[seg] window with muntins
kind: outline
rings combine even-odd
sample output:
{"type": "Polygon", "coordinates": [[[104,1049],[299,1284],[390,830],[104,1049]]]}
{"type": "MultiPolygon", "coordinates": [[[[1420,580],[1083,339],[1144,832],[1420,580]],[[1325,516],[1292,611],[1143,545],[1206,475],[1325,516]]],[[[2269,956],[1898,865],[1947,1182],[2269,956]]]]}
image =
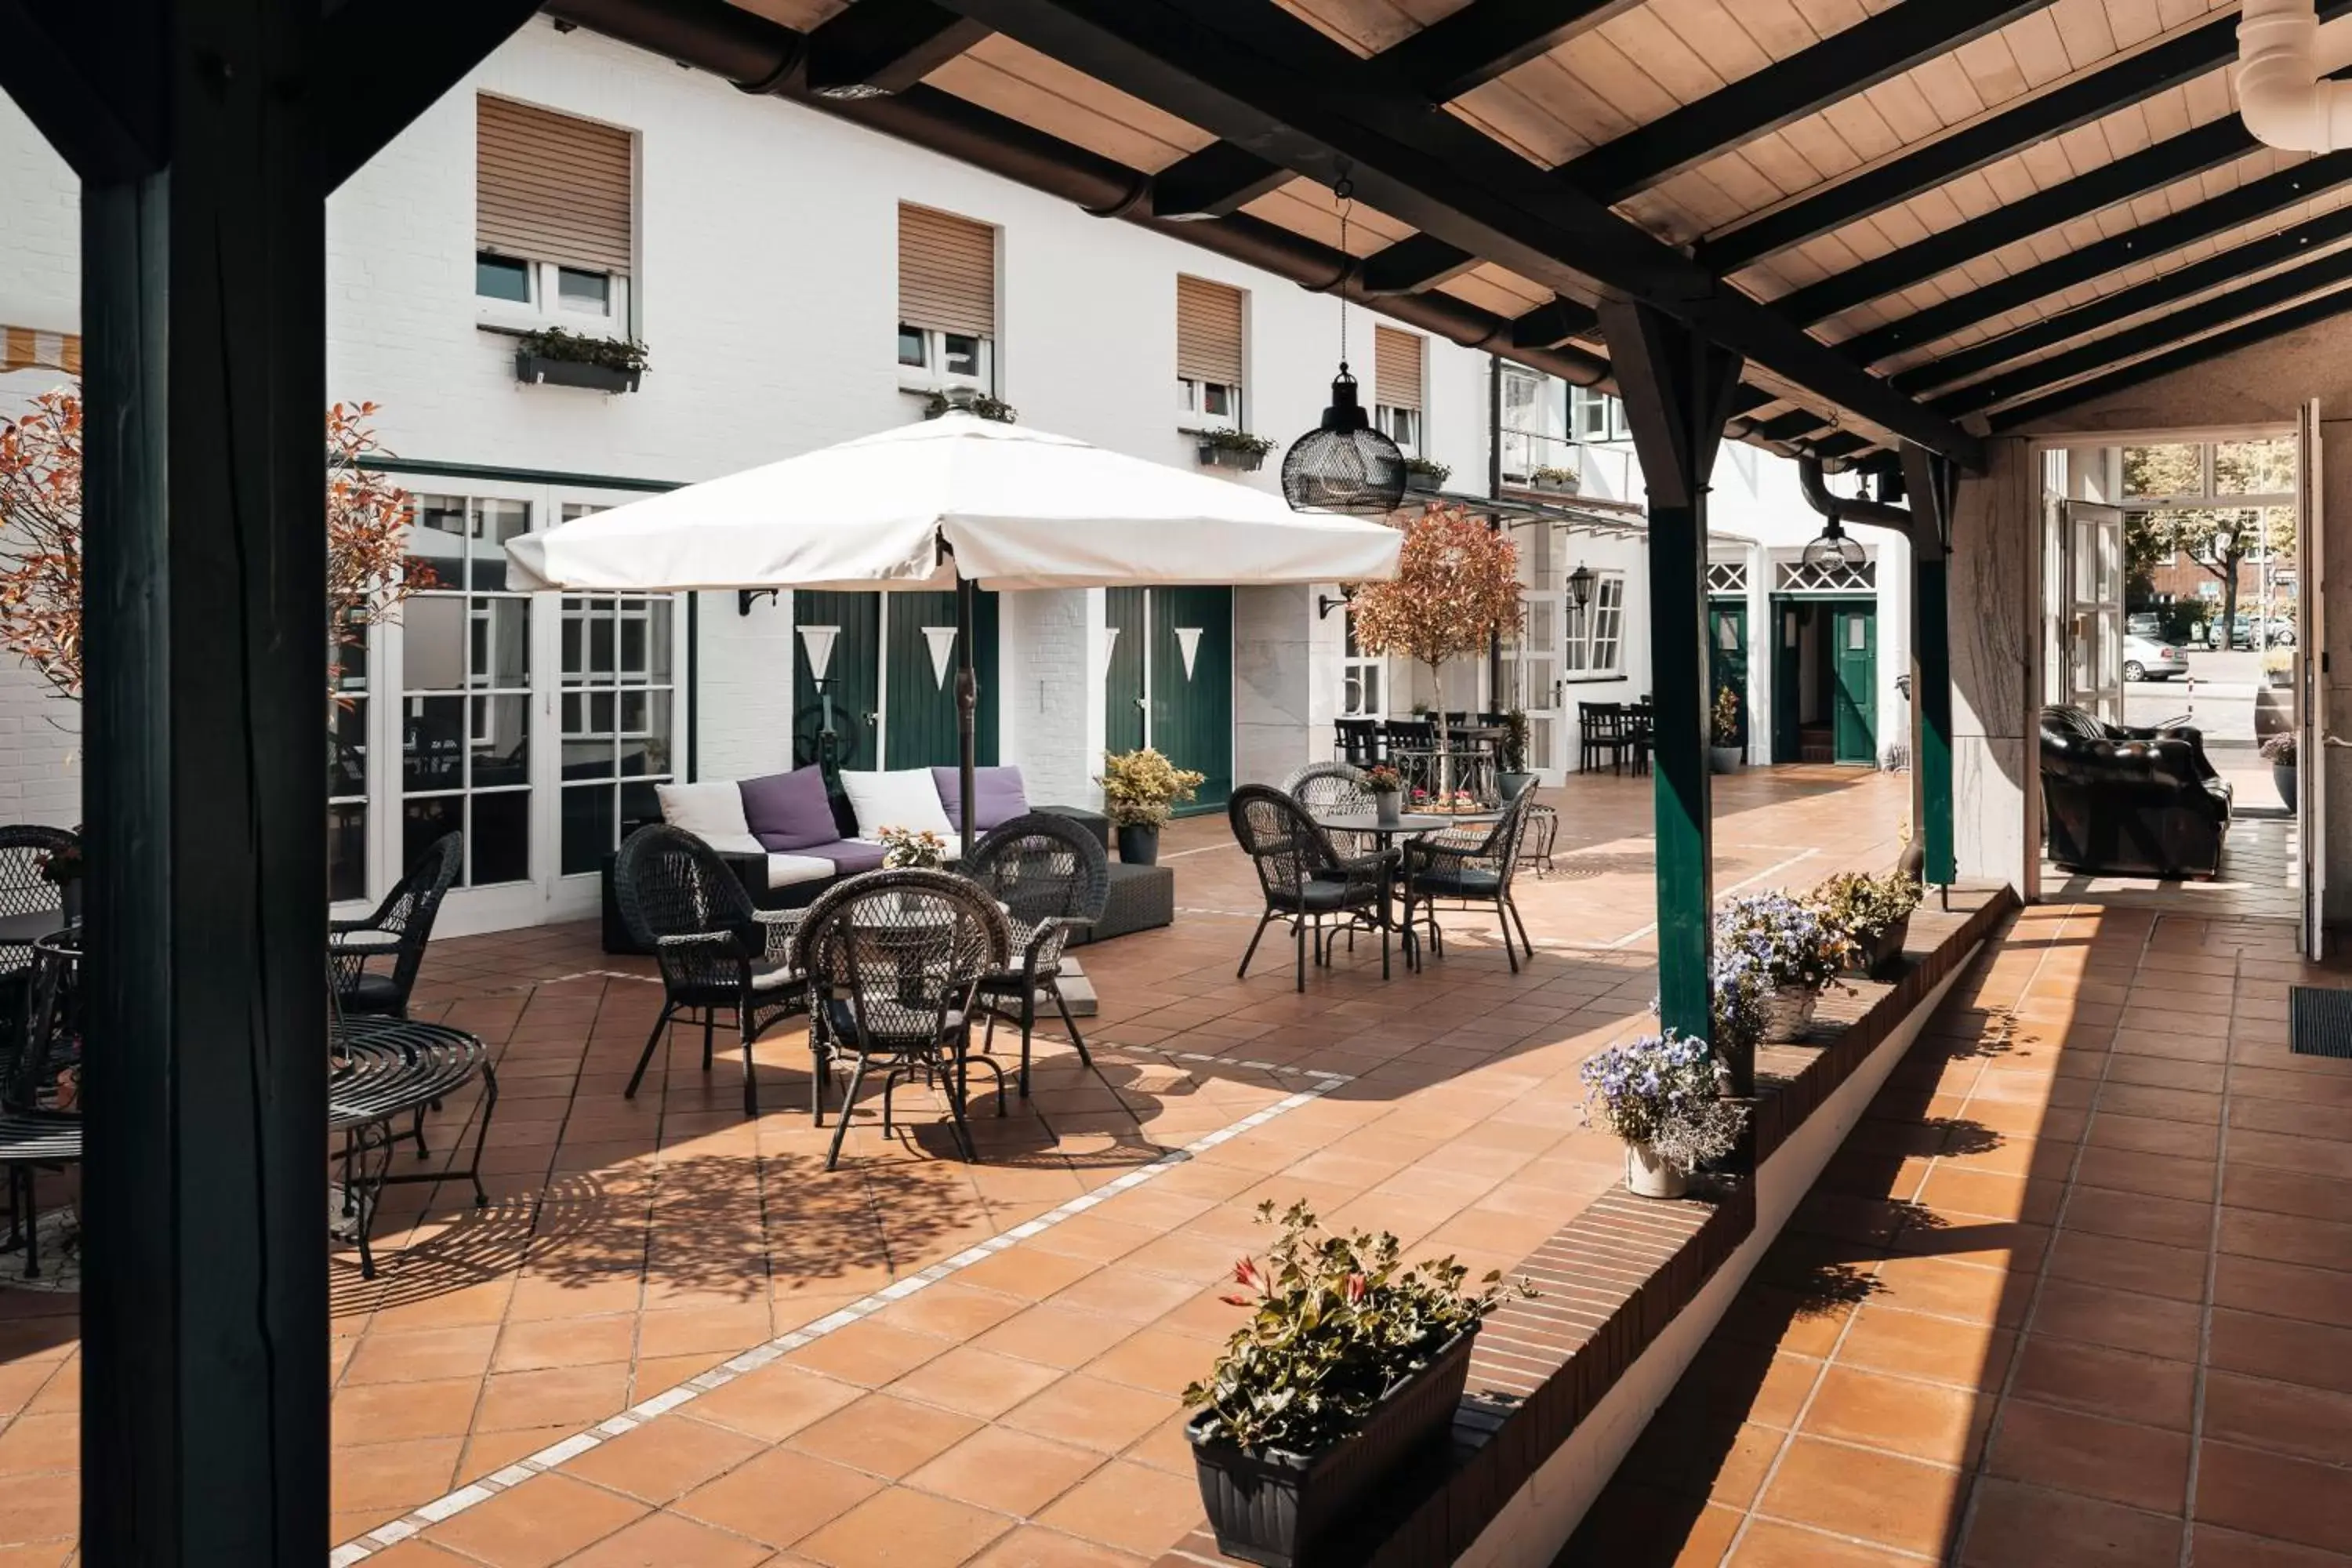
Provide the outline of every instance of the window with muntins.
{"type": "Polygon", "coordinates": [[[1177,279],[1177,338],[1178,413],[1184,425],[1199,428],[1243,428],[1244,293],[1238,289],[1180,274],[1177,279]]]}
{"type": "Polygon", "coordinates": [[[996,231],[992,226],[950,214],[903,203],[898,207],[899,296],[897,357],[901,387],[917,391],[942,391],[961,388],[992,395],[996,290],[996,231]]]}
{"type": "Polygon", "coordinates": [[[1560,663],[1565,677],[1580,679],[1602,679],[1622,675],[1624,605],[1624,578],[1622,573],[1601,573],[1596,575],[1590,603],[1580,608],[1570,595],[1565,599],[1560,663]]]}
{"type": "Polygon", "coordinates": [[[477,97],[477,304],[483,321],[525,329],[557,325],[595,336],[630,336],[629,293],[633,249],[634,144],[626,130],[513,100],[483,95],[477,97]]]}
{"type": "Polygon", "coordinates": [[[1602,443],[1629,439],[1632,435],[1622,401],[1613,395],[1578,386],[1570,390],[1571,435],[1580,442],[1602,443]]]}

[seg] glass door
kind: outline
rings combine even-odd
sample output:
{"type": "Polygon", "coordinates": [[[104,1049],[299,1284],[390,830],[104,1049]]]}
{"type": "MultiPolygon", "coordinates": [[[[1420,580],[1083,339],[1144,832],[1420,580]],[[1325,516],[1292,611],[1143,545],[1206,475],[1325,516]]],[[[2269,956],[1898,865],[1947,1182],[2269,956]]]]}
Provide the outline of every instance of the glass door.
{"type": "Polygon", "coordinates": [[[2125,517],[2120,508],[2071,500],[2063,508],[2070,595],[2066,636],[2067,701],[2105,722],[2121,723],[2123,717],[2123,661],[2125,571],[2125,517]]]}
{"type": "Polygon", "coordinates": [[[2326,729],[2326,706],[2317,677],[2328,638],[2324,593],[2325,586],[2320,405],[2314,399],[2299,412],[2298,503],[2295,533],[2300,557],[2297,563],[2297,655],[2299,718],[2297,781],[2303,896],[2302,942],[2305,956],[2315,962],[2325,956],[2325,914],[2326,882],[2326,782],[2333,742],[2326,729]]]}
{"type": "Polygon", "coordinates": [[[1525,712],[1528,727],[1526,767],[1547,784],[1561,784],[1563,763],[1557,750],[1561,729],[1562,682],[1560,677],[1560,647],[1565,616],[1561,594],[1530,593],[1523,595],[1523,629],[1503,642],[1503,700],[1525,712]]]}

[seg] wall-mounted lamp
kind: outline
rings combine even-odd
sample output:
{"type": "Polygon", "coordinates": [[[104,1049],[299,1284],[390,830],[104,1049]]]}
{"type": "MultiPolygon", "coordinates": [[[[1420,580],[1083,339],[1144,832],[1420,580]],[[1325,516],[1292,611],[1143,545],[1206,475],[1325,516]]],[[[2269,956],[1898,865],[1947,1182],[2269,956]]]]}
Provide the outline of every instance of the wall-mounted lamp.
{"type": "Polygon", "coordinates": [[[1352,602],[1352,594],[1344,593],[1337,597],[1328,595],[1318,595],[1318,619],[1328,618],[1333,610],[1345,607],[1352,602]]]}
{"type": "Polygon", "coordinates": [[[748,616],[751,612],[752,606],[762,595],[772,602],[780,604],[780,590],[773,588],[761,589],[739,589],[739,615],[748,616]]]}
{"type": "Polygon", "coordinates": [[[1591,601],[1597,574],[1587,565],[1580,562],[1579,566],[1568,575],[1567,584],[1572,602],[1580,611],[1587,607],[1591,601]]]}

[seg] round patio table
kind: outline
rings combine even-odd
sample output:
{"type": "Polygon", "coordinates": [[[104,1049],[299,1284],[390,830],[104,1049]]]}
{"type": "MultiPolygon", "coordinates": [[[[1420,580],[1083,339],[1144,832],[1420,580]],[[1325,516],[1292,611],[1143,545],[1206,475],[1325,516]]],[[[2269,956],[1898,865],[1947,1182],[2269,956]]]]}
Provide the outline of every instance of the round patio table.
{"type": "Polygon", "coordinates": [[[488,1203],[480,1177],[480,1158],[498,1099],[497,1077],[485,1045],[476,1037],[447,1026],[394,1017],[341,1018],[331,1027],[328,1116],[329,1131],[342,1132],[343,1210],[361,1256],[362,1279],[374,1278],[371,1237],[376,1205],[385,1186],[469,1179],[478,1208],[488,1203]],[[418,1159],[425,1157],[422,1129],[424,1110],[478,1078],[483,1082],[484,1098],[468,1164],[396,1174],[391,1169],[394,1148],[404,1140],[416,1142],[418,1159]],[[404,1114],[415,1118],[413,1131],[403,1132],[394,1125],[404,1114]]]}
{"type": "MultiPolygon", "coordinates": [[[[1466,814],[1401,812],[1394,822],[1383,822],[1377,812],[1338,812],[1310,813],[1310,818],[1324,831],[1368,836],[1378,841],[1381,855],[1390,855],[1394,837],[1465,826],[1490,825],[1501,818],[1500,810],[1466,814]]],[[[1408,967],[1412,965],[1415,940],[1412,928],[1397,925],[1389,889],[1394,878],[1384,879],[1379,916],[1383,927],[1398,932],[1403,940],[1408,967]]]]}

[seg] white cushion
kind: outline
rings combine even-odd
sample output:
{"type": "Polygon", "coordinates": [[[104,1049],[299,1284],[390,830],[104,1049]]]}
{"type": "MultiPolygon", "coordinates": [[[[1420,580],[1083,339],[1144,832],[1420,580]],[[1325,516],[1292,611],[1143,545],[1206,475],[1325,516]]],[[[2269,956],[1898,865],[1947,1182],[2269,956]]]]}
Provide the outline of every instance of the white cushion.
{"type": "Polygon", "coordinates": [[[784,853],[770,853],[767,857],[767,886],[772,889],[829,878],[835,874],[836,868],[833,861],[818,857],[784,853]]]}
{"type": "Polygon", "coordinates": [[[754,836],[748,833],[733,834],[710,834],[698,832],[695,835],[715,852],[724,855],[761,855],[766,853],[764,847],[754,836]]]}
{"type": "Polygon", "coordinates": [[[881,828],[929,829],[944,839],[954,837],[929,769],[882,772],[842,771],[838,776],[852,805],[861,838],[872,839],[881,828]]]}
{"type": "MultiPolygon", "coordinates": [[[[747,838],[751,836],[739,785],[732,781],[656,784],[656,794],[666,823],[698,835],[719,848],[719,838],[747,838]]],[[[753,840],[753,853],[760,847],[753,840]]]]}

